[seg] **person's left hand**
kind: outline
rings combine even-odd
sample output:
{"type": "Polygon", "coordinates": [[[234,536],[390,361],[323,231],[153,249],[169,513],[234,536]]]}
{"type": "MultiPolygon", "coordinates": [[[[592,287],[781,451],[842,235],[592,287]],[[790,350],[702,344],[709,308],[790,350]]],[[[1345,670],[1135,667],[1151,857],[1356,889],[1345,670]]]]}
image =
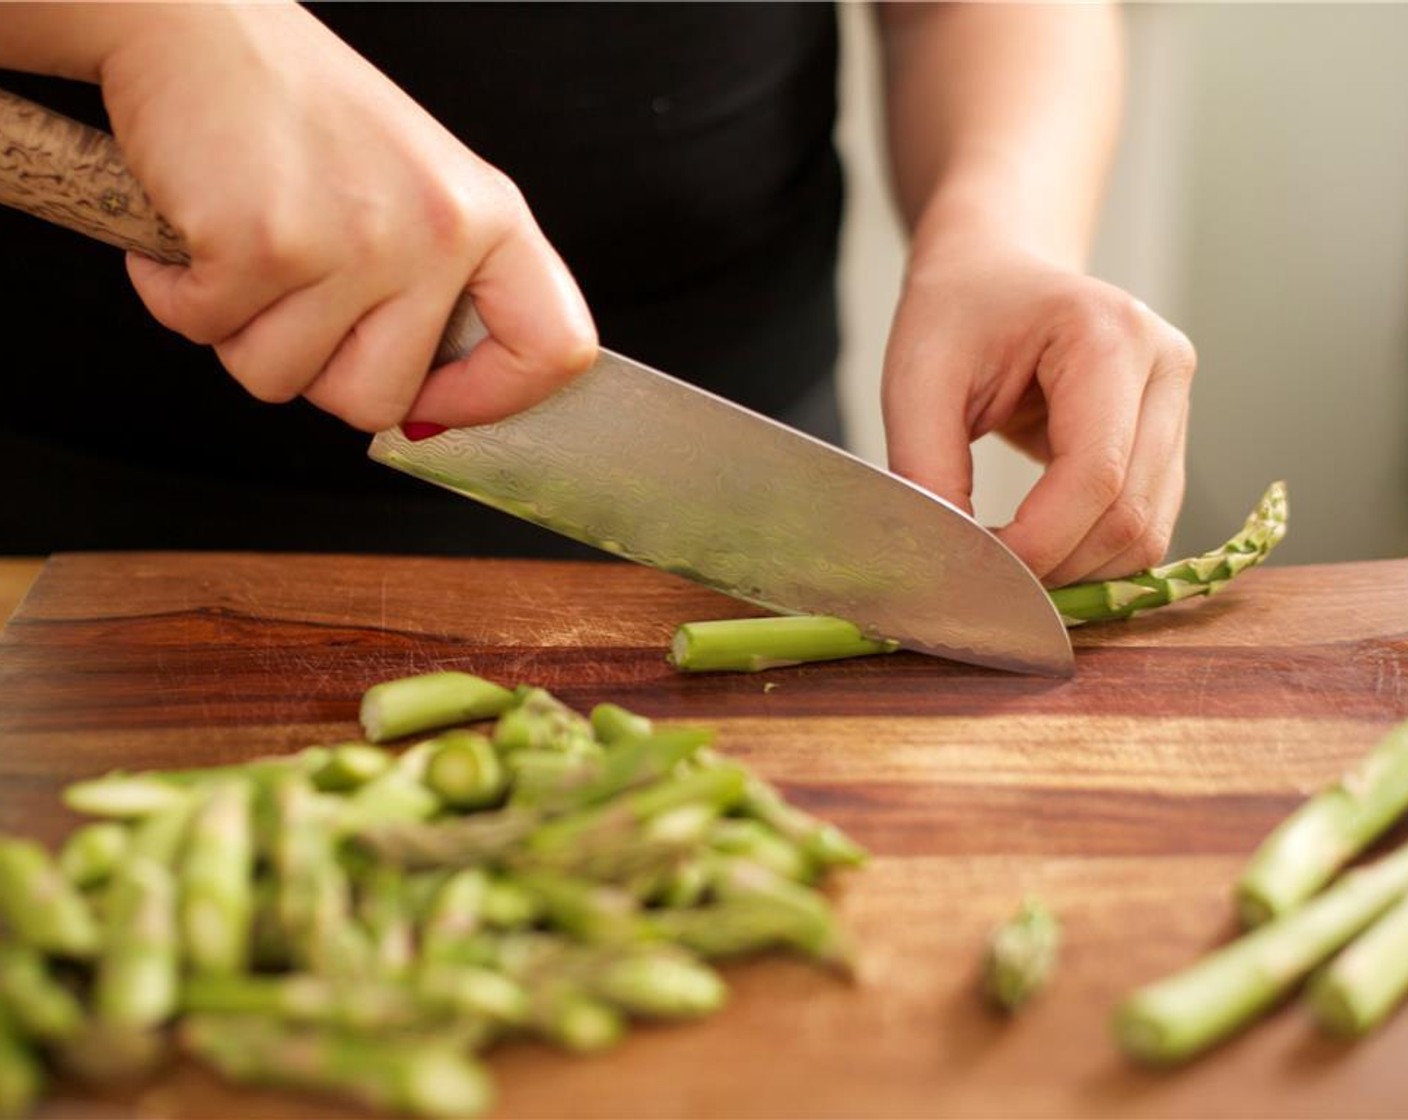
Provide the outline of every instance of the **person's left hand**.
{"type": "Polygon", "coordinates": [[[1048,466],[999,536],[1049,586],[1129,574],[1162,560],[1183,498],[1186,428],[1195,354],[1187,338],[1134,298],[1109,284],[1061,268],[1011,245],[978,239],[930,252],[912,262],[885,354],[882,401],[891,469],[971,512],[972,441],[992,430],[1048,466]]]}

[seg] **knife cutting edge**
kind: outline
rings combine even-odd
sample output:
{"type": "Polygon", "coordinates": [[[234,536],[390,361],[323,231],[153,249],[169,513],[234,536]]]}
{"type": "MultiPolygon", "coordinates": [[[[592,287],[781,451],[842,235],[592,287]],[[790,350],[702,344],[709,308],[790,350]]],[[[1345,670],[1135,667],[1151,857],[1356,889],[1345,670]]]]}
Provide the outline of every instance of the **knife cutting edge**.
{"type": "MultiPolygon", "coordinates": [[[[414,444],[395,431],[377,434],[369,451],[372,459],[617,555],[679,574],[745,601],[784,613],[839,615],[869,633],[921,652],[1012,671],[1065,677],[1074,671],[1070,641],[1060,616],[1036,577],[997,538],[965,513],[925,490],[834,447],[605,349],[590,370],[540,404],[497,423],[452,431],[414,444]]],[[[157,215],[110,136],[0,91],[0,149],[23,152],[23,159],[0,159],[0,202],[93,237],[167,262],[187,260],[179,233],[157,215]]],[[[439,360],[463,355],[483,333],[466,297],[448,323],[439,360]]]]}

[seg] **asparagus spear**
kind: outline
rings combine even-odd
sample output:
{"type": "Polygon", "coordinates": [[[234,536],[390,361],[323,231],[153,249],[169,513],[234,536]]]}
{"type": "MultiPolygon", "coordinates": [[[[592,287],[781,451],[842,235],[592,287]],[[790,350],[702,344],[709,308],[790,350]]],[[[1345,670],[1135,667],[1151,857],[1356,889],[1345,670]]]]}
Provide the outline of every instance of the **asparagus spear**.
{"type": "Polygon", "coordinates": [[[45,1074],[38,1057],[26,1042],[5,1004],[0,1002],[0,1120],[18,1120],[27,1115],[42,1093],[45,1081],[45,1074]]]}
{"type": "Polygon", "coordinates": [[[1408,993],[1408,901],[1401,900],[1354,941],[1317,977],[1310,989],[1309,1003],[1315,1018],[1328,1031],[1343,1035],[1363,1035],[1381,1023],[1408,993]]]}
{"type": "Polygon", "coordinates": [[[1135,992],[1117,1011],[1114,1029],[1119,1043],[1132,1056],[1153,1063],[1173,1063],[1187,1059],[1236,1032],[1278,1000],[1310,972],[1408,893],[1408,847],[1404,847],[1374,864],[1348,872],[1330,888],[1301,907],[1246,934],[1184,970],[1135,992]]]}
{"type": "Polygon", "coordinates": [[[53,977],[41,952],[31,946],[0,943],[0,1004],[8,1009],[16,1027],[31,1038],[46,1043],[59,1042],[76,1034],[84,1022],[84,1010],[75,994],[53,977]]]}
{"type": "Polygon", "coordinates": [[[990,937],[985,965],[985,988],[992,1001],[1005,1012],[1016,1012],[1047,985],[1057,962],[1061,937],[1060,925],[1054,915],[1038,900],[1027,899],[1015,917],[999,926],[990,937]]]}
{"type": "MultiPolygon", "coordinates": [[[[1236,535],[1209,553],[1156,567],[1122,578],[1067,586],[1049,593],[1067,626],[1123,619],[1188,598],[1215,593],[1241,573],[1263,562],[1285,534],[1287,519],[1286,487],[1282,481],[1271,484],[1236,535]]],[[[684,623],[676,630],[668,660],[681,671],[758,671],[808,662],[893,652],[898,643],[868,637],[846,620],[825,616],[790,616],[684,623]]]]}
{"type": "Polygon", "coordinates": [[[31,841],[0,836],[0,916],[16,938],[48,953],[78,958],[92,957],[99,945],[98,927],[86,901],[63,875],[44,848],[31,841]]]}
{"type": "Polygon", "coordinates": [[[126,854],[129,846],[130,834],[127,828],[121,824],[106,821],[90,823],[75,830],[69,837],[60,852],[59,867],[69,881],[79,888],[94,887],[106,882],[126,854]]]}
{"type": "Polygon", "coordinates": [[[1279,481],[1271,484],[1248,516],[1241,530],[1218,548],[1204,554],[1146,570],[1125,578],[1068,586],[1049,593],[1068,626],[1123,619],[1188,598],[1215,593],[1241,573],[1262,563],[1285,535],[1288,511],[1286,485],[1279,481]]]}
{"type": "Polygon", "coordinates": [[[442,671],[384,682],[372,686],[364,693],[359,717],[367,739],[373,743],[381,743],[423,732],[498,716],[514,703],[515,697],[511,691],[489,681],[462,672],[442,671]]]}
{"type": "Polygon", "coordinates": [[[462,1055],[459,1040],[453,1036],[371,1036],[343,1030],[290,1026],[268,1016],[195,1015],[187,1019],[181,1032],[185,1048],[233,1081],[327,1091],[366,1106],[426,1117],[464,1117],[482,1114],[492,1102],[491,1085],[481,1065],[462,1055]]]}
{"type": "Polygon", "coordinates": [[[177,930],[175,881],[169,868],[153,859],[139,858],[127,862],[111,883],[106,927],[95,978],[94,1002],[97,1015],[107,1024],[145,1030],[161,1025],[175,1012],[178,1002],[180,952],[177,930]]]}
{"type": "Polygon", "coordinates": [[[197,971],[227,974],[244,970],[248,966],[253,916],[254,841],[252,819],[253,787],[247,780],[227,779],[212,786],[191,823],[181,870],[180,922],[187,958],[197,971]]]}
{"type": "Polygon", "coordinates": [[[314,1024],[368,1030],[392,1030],[421,1025],[429,1016],[410,988],[400,983],[363,977],[351,980],[304,972],[275,975],[199,975],[188,978],[181,991],[181,1008],[188,1014],[267,1015],[295,1024],[314,1024]]]}
{"type": "Polygon", "coordinates": [[[648,949],[624,954],[603,963],[589,981],[593,993],[634,1015],[668,1019],[691,1018],[710,1014],[724,1005],[728,990],[718,973],[686,953],[664,946],[652,945],[648,949]]]}
{"type": "Polygon", "coordinates": [[[1331,786],[1309,799],[1263,841],[1237,883],[1239,911],[1246,926],[1253,926],[1290,911],[1326,884],[1344,865],[1370,845],[1408,809],[1408,721],[1391,730],[1362,761],[1331,786]]]}

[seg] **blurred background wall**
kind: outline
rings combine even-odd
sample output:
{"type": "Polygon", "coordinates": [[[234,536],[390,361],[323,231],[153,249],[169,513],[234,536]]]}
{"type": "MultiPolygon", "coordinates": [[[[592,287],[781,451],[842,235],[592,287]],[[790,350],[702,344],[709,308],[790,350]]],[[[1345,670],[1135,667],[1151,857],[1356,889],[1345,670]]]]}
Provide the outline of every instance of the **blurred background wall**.
{"type": "MultiPolygon", "coordinates": [[[[1189,335],[1200,352],[1190,431],[1188,492],[1173,551],[1199,551],[1230,536],[1267,481],[1282,476],[1291,486],[1292,528],[1277,560],[1304,563],[1408,555],[1408,4],[1137,4],[1124,8],[1129,53],[1123,141],[1109,187],[1091,271],[1139,296],[1189,335]]],[[[890,207],[879,140],[875,42],[866,4],[843,5],[843,111],[839,139],[848,160],[850,196],[842,273],[845,339],[842,384],[854,451],[879,463],[885,458],[877,401],[880,363],[903,264],[903,243],[890,207]]],[[[1035,477],[1037,468],[993,439],[976,447],[977,515],[988,524],[1005,522],[1035,477]]]]}

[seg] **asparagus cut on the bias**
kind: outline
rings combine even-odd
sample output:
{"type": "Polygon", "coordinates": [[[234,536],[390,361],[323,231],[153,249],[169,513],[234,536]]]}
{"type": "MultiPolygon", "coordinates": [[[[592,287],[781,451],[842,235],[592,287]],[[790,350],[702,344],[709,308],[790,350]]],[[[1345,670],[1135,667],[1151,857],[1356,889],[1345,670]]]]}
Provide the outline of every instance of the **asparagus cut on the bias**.
{"type": "Polygon", "coordinates": [[[1057,964],[1061,939],[1060,924],[1053,913],[1037,899],[1027,899],[1013,918],[1000,925],[990,937],[985,964],[984,983],[989,998],[1004,1011],[1016,1012],[1048,984],[1057,964]]]}
{"type": "Polygon", "coordinates": [[[1266,836],[1241,875],[1235,889],[1243,923],[1252,927],[1284,913],[1303,903],[1379,837],[1408,809],[1408,721],[1390,730],[1365,757],[1334,784],[1314,795],[1266,836]]]}
{"type": "Polygon", "coordinates": [[[367,739],[373,743],[381,743],[424,732],[498,716],[515,703],[516,698],[511,690],[473,675],[456,671],[442,671],[384,682],[372,686],[364,693],[360,711],[360,720],[367,739]]]}
{"type": "Polygon", "coordinates": [[[0,918],[16,938],[48,953],[75,958],[91,958],[100,946],[99,929],[90,906],[41,845],[32,841],[0,836],[0,918]]]}
{"type": "Polygon", "coordinates": [[[321,1090],[369,1107],[426,1117],[471,1117],[485,1112],[492,1101],[492,1088],[486,1073],[478,1062],[464,1054],[457,1038],[381,1035],[312,1026],[291,1026],[274,1017],[201,1014],[188,1017],[180,1033],[186,1049],[235,1082],[321,1090]]]}
{"type": "Polygon", "coordinates": [[[1401,900],[1337,956],[1312,982],[1308,1001],[1314,1017],[1327,1030],[1338,1035],[1353,1036],[1365,1034],[1380,1024],[1408,994],[1408,900],[1401,900]]]}
{"type": "Polygon", "coordinates": [[[1132,1056],[1154,1064],[1171,1064],[1190,1058],[1239,1031],[1284,996],[1309,974],[1408,893],[1408,847],[1401,848],[1376,863],[1347,872],[1333,885],[1301,907],[1242,936],[1181,971],[1141,989],[1122,1004],[1115,1017],[1114,1030],[1118,1042],[1132,1056]]]}
{"type": "MultiPolygon", "coordinates": [[[[1268,488],[1237,534],[1210,552],[1114,579],[1065,586],[1048,592],[1068,628],[1093,622],[1117,621],[1190,598],[1213,594],[1246,570],[1261,564],[1285,535],[1287,523],[1287,495],[1285,483],[1277,481],[1268,488]]],[[[683,623],[677,628],[667,660],[680,671],[757,671],[811,662],[895,652],[896,642],[867,637],[851,622],[828,616],[780,616],[683,623]]]]}
{"type": "MultiPolygon", "coordinates": [[[[234,1081],[321,1090],[369,1106],[418,1115],[469,1116],[487,1108],[490,1082],[473,1056],[502,1039],[533,1036],[582,1055],[614,1047],[637,1020],[680,1020],[709,1015],[727,1002],[727,985],[706,959],[778,947],[844,966],[849,946],[819,883],[829,869],[858,862],[865,854],[841,833],[792,805],[744,766],[711,754],[709,729],[657,725],[615,704],[597,704],[586,717],[543,689],[468,679],[500,709],[494,727],[439,727],[401,752],[355,741],[192,769],[110,774],[76,783],[67,801],[100,818],[72,832],[58,860],[32,841],[0,836],[0,1117],[29,1110],[49,1069],[126,1092],[159,1068],[174,1041],[234,1081]]],[[[370,734],[406,729],[427,717],[393,688],[383,690],[370,734]]],[[[452,722],[487,722],[493,713],[458,703],[452,722]]],[[[442,702],[435,722],[452,718],[442,702]]]]}

